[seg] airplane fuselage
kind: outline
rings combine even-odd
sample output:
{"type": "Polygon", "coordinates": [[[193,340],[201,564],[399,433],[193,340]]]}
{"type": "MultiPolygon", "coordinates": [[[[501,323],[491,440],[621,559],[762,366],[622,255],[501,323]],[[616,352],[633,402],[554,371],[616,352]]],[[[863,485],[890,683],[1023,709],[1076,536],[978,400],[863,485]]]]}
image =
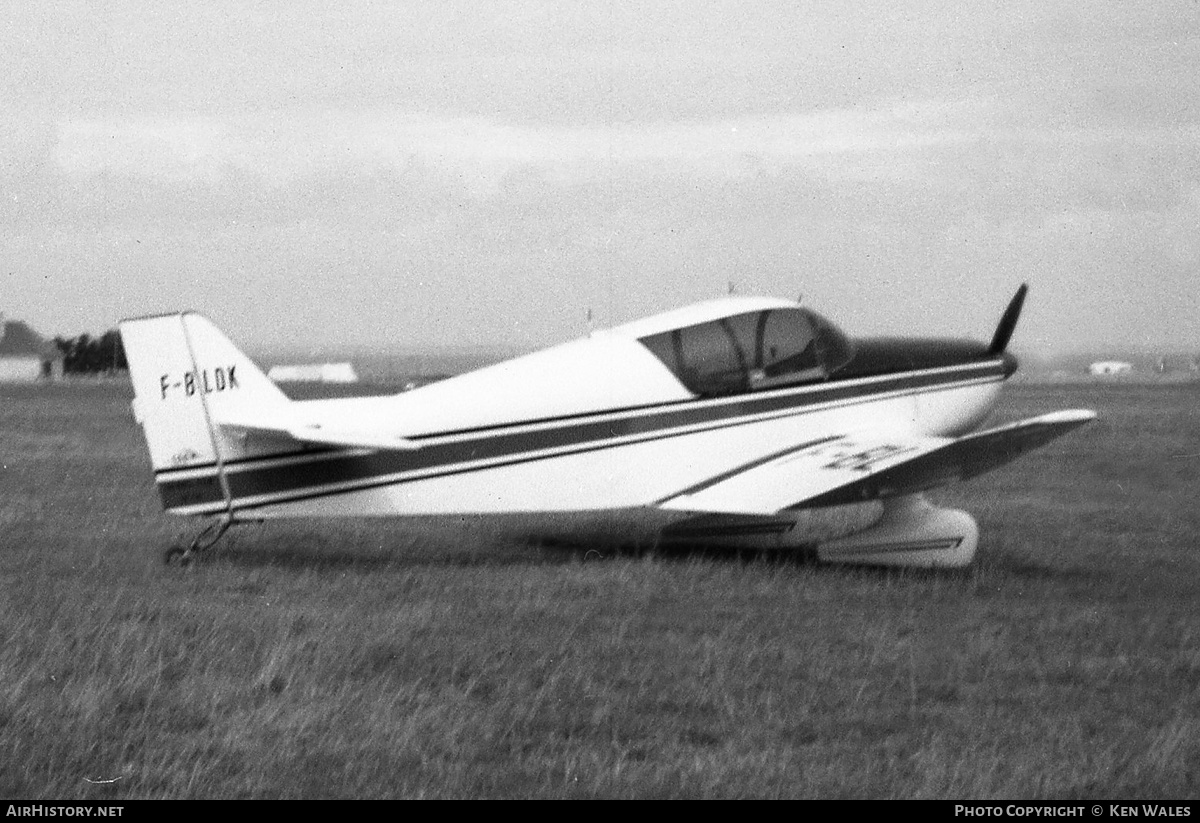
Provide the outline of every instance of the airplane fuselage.
{"type": "MultiPolygon", "coordinates": [[[[421,433],[411,438],[420,448],[406,452],[335,448],[308,448],[225,461],[224,470],[237,517],[249,519],[310,516],[380,516],[602,511],[650,506],[683,487],[721,472],[734,453],[745,464],[771,457],[780,443],[815,442],[856,428],[951,437],[974,428],[989,414],[1002,384],[1015,366],[1011,356],[987,358],[976,352],[958,352],[949,344],[909,347],[898,341],[874,345],[865,369],[818,382],[723,397],[698,398],[508,424],[421,433]],[[937,360],[912,358],[926,348],[942,352],[937,360]]],[[[215,465],[159,470],[158,477],[165,508],[181,514],[215,514],[227,507],[215,465]]],[[[431,401],[444,409],[477,398],[475,386],[450,380],[431,401]],[[447,390],[462,392],[460,398],[447,397],[447,390]]],[[[315,409],[344,401],[309,401],[315,409]]],[[[859,457],[869,467],[872,454],[859,457]]]]}
{"type": "Polygon", "coordinates": [[[1010,304],[990,344],[946,339],[849,338],[827,319],[789,300],[733,297],[666,312],[397,395],[291,401],[207,319],[191,313],[144,318],[121,324],[135,389],[135,415],[143,427],[164,508],[174,514],[219,516],[219,533],[236,521],[307,517],[487,517],[507,531],[731,544],[750,547],[814,549],[823,559],[902,565],[962,566],[974,555],[979,530],[969,514],[931,506],[922,492],[990,470],[1095,417],[1087,410],[1060,412],[977,432],[1017,362],[1005,350],[1026,292],[1023,287],[1010,304]]]}

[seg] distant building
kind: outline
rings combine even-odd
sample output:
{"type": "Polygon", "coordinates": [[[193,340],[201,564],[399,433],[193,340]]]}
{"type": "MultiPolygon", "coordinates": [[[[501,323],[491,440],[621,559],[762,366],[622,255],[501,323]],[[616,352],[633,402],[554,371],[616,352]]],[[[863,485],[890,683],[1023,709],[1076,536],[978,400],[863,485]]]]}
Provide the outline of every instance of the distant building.
{"type": "Polygon", "coordinates": [[[53,380],[61,379],[63,371],[63,357],[52,342],[45,341],[23,321],[6,321],[0,315],[0,382],[33,382],[44,379],[53,380]]]}
{"type": "Polygon", "coordinates": [[[351,363],[328,363],[326,364],[287,365],[279,365],[271,367],[268,372],[268,377],[275,382],[311,382],[334,383],[354,383],[359,380],[351,363]]]}
{"type": "Polygon", "coordinates": [[[1094,376],[1114,376],[1132,373],[1134,367],[1131,363],[1120,361],[1101,361],[1093,363],[1089,366],[1089,373],[1094,376]]]}

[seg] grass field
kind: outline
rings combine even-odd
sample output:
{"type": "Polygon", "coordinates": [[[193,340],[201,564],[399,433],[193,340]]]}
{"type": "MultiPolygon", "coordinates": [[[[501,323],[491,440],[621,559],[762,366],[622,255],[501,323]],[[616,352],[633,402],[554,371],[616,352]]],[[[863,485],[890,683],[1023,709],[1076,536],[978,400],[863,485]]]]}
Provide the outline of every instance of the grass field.
{"type": "Polygon", "coordinates": [[[975,566],[959,573],[895,572],[813,566],[778,557],[612,555],[585,562],[582,553],[505,544],[476,523],[441,530],[394,521],[328,521],[250,526],[232,532],[227,552],[185,570],[161,566],[161,550],[198,525],[161,514],[125,385],[100,384],[0,389],[0,796],[42,798],[246,797],[672,797],[1197,798],[1200,785],[1200,386],[1010,385],[998,415],[1002,420],[1071,406],[1096,408],[1102,420],[987,476],[934,496],[975,513],[983,533],[975,566]]]}

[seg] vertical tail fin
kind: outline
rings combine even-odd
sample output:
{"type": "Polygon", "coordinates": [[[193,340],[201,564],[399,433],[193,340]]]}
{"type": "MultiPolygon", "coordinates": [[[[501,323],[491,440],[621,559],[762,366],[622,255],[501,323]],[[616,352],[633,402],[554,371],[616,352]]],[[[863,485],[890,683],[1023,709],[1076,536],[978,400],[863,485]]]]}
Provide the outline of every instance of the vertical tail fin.
{"type": "Polygon", "coordinates": [[[134,413],[144,432],[165,509],[180,513],[216,513],[231,510],[232,504],[223,466],[230,461],[269,454],[281,448],[276,444],[249,441],[214,424],[218,410],[239,407],[285,406],[291,402],[259,368],[204,316],[190,312],[121,321],[120,330],[135,393],[134,413]]]}

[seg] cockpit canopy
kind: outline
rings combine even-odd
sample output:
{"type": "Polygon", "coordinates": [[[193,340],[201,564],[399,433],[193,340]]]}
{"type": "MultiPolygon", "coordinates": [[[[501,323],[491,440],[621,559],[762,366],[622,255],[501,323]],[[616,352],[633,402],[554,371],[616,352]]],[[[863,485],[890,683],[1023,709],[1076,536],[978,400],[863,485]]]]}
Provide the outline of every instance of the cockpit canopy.
{"type": "Polygon", "coordinates": [[[830,322],[806,308],[787,307],[738,314],[637,338],[692,392],[703,397],[722,396],[764,390],[823,380],[848,362],[854,353],[848,338],[830,322]]]}

